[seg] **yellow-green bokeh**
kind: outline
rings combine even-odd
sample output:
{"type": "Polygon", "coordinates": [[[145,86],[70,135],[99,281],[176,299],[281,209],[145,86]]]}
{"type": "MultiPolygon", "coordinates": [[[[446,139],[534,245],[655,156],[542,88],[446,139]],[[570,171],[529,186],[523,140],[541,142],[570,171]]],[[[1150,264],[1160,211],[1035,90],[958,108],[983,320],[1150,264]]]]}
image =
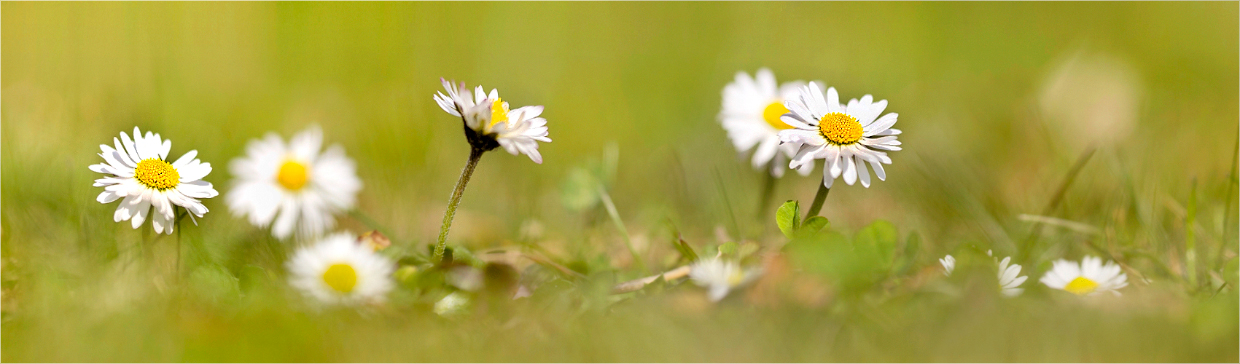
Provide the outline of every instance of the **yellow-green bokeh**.
{"type": "MultiPolygon", "coordinates": [[[[219,360],[363,361],[368,360],[741,360],[1068,360],[1235,360],[1237,347],[1199,347],[1183,355],[1154,356],[1164,346],[1139,329],[1173,328],[1174,343],[1235,338],[1235,297],[1223,304],[1157,296],[1176,306],[1167,317],[1144,311],[1134,317],[1067,317],[1115,325],[1058,336],[1047,328],[1033,330],[1030,344],[988,341],[974,322],[1016,331],[1038,322],[1030,315],[1003,320],[1006,307],[983,307],[976,321],[948,327],[955,333],[1009,349],[970,355],[966,345],[921,346],[914,338],[895,339],[907,348],[860,347],[839,354],[813,344],[850,333],[820,333],[795,317],[820,312],[788,313],[763,321],[744,309],[719,313],[640,315],[666,306],[645,302],[625,321],[601,316],[583,320],[612,330],[590,337],[579,324],[539,337],[506,331],[475,340],[460,326],[415,315],[409,322],[316,321],[259,303],[232,311],[197,308],[208,300],[167,298],[159,278],[112,273],[123,242],[143,235],[110,219],[115,206],[97,204],[88,165],[99,161],[97,146],[135,125],[172,139],[172,156],[194,149],[215,169],[206,179],[225,195],[229,188],[228,161],[242,154],[246,141],[273,131],[286,137],[310,125],[321,125],[327,142],[344,146],[365,183],[358,209],[390,228],[400,243],[418,247],[434,240],[448,195],[468,152],[459,121],[442,112],[431,98],[442,77],[497,88],[512,105],[545,105],[552,143],[541,144],[543,165],[498,151],[485,156],[466,195],[452,235],[456,243],[478,249],[511,245],[533,221],[544,227],[547,250],[567,256],[625,251],[612,227],[564,207],[561,188],[572,169],[600,158],[609,143],[619,150],[619,167],[610,194],[639,244],[670,251],[662,224],[670,218],[695,245],[718,244],[717,231],[775,239],[771,215],[754,212],[763,179],[731,146],[717,120],[722,88],[736,73],[769,66],[781,80],[823,80],[849,99],[872,93],[899,114],[904,150],[893,153],[887,179],[867,189],[837,182],[824,213],[836,228],[849,232],[880,218],[922,235],[925,250],[940,255],[968,242],[1013,252],[1030,227],[1016,216],[1040,213],[1083,146],[1060,120],[1048,120],[1040,103],[1047,81],[1072,57],[1102,54],[1131,68],[1138,97],[1130,136],[1103,146],[1069,192],[1058,217],[1111,229],[1123,246],[1161,254],[1182,254],[1185,239],[1182,210],[1196,182],[1202,246],[1235,245],[1235,214],[1226,202],[1238,126],[1238,5],[1230,3],[779,3],[532,3],[528,2],[414,3],[2,3],[0,196],[3,200],[4,360],[110,360],[132,361],[219,360]],[[1205,311],[1234,326],[1183,326],[1205,311]],[[1095,347],[1069,338],[1114,336],[1095,347]],[[718,332],[712,314],[736,335],[718,332]],[[748,329],[767,336],[758,340],[739,333],[748,329]],[[147,304],[126,297],[165,297],[147,304]]],[[[212,211],[194,227],[207,255],[219,261],[235,260],[259,235],[218,198],[205,202],[212,211]]],[[[811,199],[819,178],[790,175],[780,181],[773,200],[811,199]]],[[[1048,252],[1079,257],[1087,249],[1067,243],[1048,252]]],[[[928,334],[935,329],[922,320],[908,330],[928,334]]],[[[343,227],[358,232],[366,225],[343,218],[343,227]]]]}

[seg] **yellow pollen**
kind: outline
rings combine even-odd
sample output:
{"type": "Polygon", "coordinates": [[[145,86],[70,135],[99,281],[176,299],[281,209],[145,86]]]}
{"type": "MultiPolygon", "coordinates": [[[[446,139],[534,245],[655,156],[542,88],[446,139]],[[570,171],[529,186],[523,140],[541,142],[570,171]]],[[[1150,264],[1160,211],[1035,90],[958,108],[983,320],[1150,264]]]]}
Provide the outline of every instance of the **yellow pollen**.
{"type": "Polygon", "coordinates": [[[727,281],[730,286],[735,286],[740,284],[744,279],[744,274],[741,272],[736,272],[731,274],[727,277],[727,281]]]}
{"type": "Polygon", "coordinates": [[[846,145],[855,143],[860,140],[863,135],[864,129],[854,117],[843,113],[835,112],[825,115],[820,119],[819,128],[820,134],[830,142],[837,145],[846,145]]]}
{"type": "Polygon", "coordinates": [[[763,118],[769,125],[778,130],[792,129],[793,127],[783,122],[780,118],[784,114],[789,113],[789,109],[786,108],[782,102],[777,101],[769,104],[763,111],[763,118]]]}
{"type": "Polygon", "coordinates": [[[134,176],[139,182],[148,187],[160,190],[164,190],[172,188],[179,184],[179,173],[172,165],[158,158],[150,158],[140,161],[136,166],[134,176]]]}
{"type": "Polygon", "coordinates": [[[348,264],[338,263],[329,267],[323,274],[322,279],[327,285],[338,292],[346,294],[352,292],[356,285],[358,277],[354,268],[348,264]]]}
{"type": "Polygon", "coordinates": [[[497,97],[495,101],[493,101],[491,108],[492,113],[491,116],[491,127],[500,122],[508,122],[508,106],[503,103],[501,98],[497,97]]]}
{"type": "Polygon", "coordinates": [[[308,181],[308,168],[303,164],[293,160],[286,160],[281,166],[278,172],[277,180],[281,186],[290,191],[296,191],[301,189],[308,181]]]}
{"type": "Polygon", "coordinates": [[[1085,295],[1094,291],[1099,285],[1097,282],[1084,277],[1077,277],[1066,285],[1063,289],[1066,291],[1079,295],[1085,295]]]}

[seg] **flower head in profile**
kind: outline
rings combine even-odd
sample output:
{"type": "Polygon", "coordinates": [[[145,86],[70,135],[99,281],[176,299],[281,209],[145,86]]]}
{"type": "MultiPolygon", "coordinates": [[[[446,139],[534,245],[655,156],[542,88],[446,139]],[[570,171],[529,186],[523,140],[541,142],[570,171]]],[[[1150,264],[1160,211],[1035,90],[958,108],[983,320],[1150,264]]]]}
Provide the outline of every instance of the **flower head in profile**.
{"type": "Polygon", "coordinates": [[[886,152],[902,150],[896,136],[902,132],[891,127],[897,122],[897,113],[882,114],[888,104],[886,100],[873,101],[872,95],[865,95],[860,100],[852,99],[846,104],[840,104],[837,91],[833,88],[827,88],[825,97],[817,83],[811,82],[799,92],[798,96],[785,102],[789,112],[780,119],[793,128],[779,131],[780,141],[799,148],[790,163],[790,168],[799,169],[811,164],[817,159],[824,159],[824,186],[830,188],[834,179],[842,176],[845,183],[852,185],[858,180],[867,188],[870,184],[869,165],[880,180],[885,180],[886,174],[881,164],[892,164],[886,152]]]}
{"type": "Polygon", "coordinates": [[[951,255],[947,255],[943,258],[939,259],[939,261],[943,268],[945,276],[950,276],[954,270],[956,265],[956,259],[951,255]]]}
{"type": "Polygon", "coordinates": [[[1011,264],[1011,257],[1005,257],[998,265],[998,278],[1001,293],[1005,296],[1012,297],[1020,295],[1024,289],[1019,287],[1027,280],[1027,276],[1020,276],[1021,266],[1017,264],[1011,264]]]}
{"type": "Polygon", "coordinates": [[[252,140],[248,143],[245,156],[234,159],[229,166],[235,179],[233,188],[225,198],[234,216],[246,216],[251,223],[260,227],[266,227],[273,224],[272,232],[275,237],[284,239],[294,235],[311,239],[335,227],[335,215],[353,208],[362,183],[356,175],[354,162],[346,156],[342,147],[334,145],[321,152],[323,135],[319,128],[313,127],[296,135],[287,143],[275,133],[269,133],[262,139],[252,140]]]}
{"type": "Polygon", "coordinates": [[[120,132],[120,138],[114,138],[114,146],[100,145],[101,151],[100,155],[106,162],[89,166],[90,171],[105,174],[105,177],[95,180],[94,187],[104,187],[104,191],[98,195],[97,201],[104,204],[123,199],[114,214],[114,222],[129,220],[134,229],[139,228],[149,217],[156,233],[172,234],[176,218],[174,206],[184,207],[191,217],[202,217],[208,210],[199,199],[210,198],[218,195],[211,183],[201,180],[212,171],[210,164],[198,161],[196,150],[190,150],[172,163],[166,162],[171,146],[171,141],[149,131],[144,135],[135,126],[132,139],[125,132],[120,132]]]}
{"type": "Polygon", "coordinates": [[[496,88],[487,93],[482,86],[477,86],[472,94],[463,84],[458,85],[446,80],[442,80],[446,93],[438,92],[433,97],[439,106],[446,112],[454,116],[461,117],[465,127],[466,136],[472,147],[486,152],[501,146],[512,155],[525,154],[535,162],[541,164],[542,158],[538,150],[538,142],[551,142],[548,136],[547,121],[540,116],[544,106],[528,106],[511,109],[509,103],[501,99],[496,88]]]}
{"type": "Polygon", "coordinates": [[[393,262],[356,241],[356,237],[346,233],[341,233],[328,236],[312,245],[299,249],[287,263],[291,285],[322,303],[346,305],[380,302],[393,286],[392,274],[394,269],[393,262]]]}
{"type": "Polygon", "coordinates": [[[716,302],[722,299],[734,288],[752,281],[760,275],[760,271],[754,269],[744,270],[737,263],[717,258],[705,258],[698,261],[691,266],[689,277],[696,285],[708,288],[708,296],[710,300],[716,302]]]}
{"type": "MultiPolygon", "coordinates": [[[[779,131],[794,128],[780,120],[781,116],[789,112],[785,105],[785,101],[796,97],[806,82],[794,81],[778,85],[774,75],[769,69],[764,68],[757,71],[754,77],[744,72],[737,72],[734,81],[725,86],[723,93],[722,110],[718,116],[722,125],[737,151],[743,153],[752,149],[752,164],[755,169],[768,168],[773,177],[781,177],[786,169],[787,162],[797,151],[796,147],[790,144],[781,144],[778,135],[779,131]]],[[[803,175],[809,175],[813,166],[807,165],[797,170],[803,175]]]]}
{"type": "Polygon", "coordinates": [[[1050,288],[1059,289],[1079,295],[1094,295],[1106,292],[1110,292],[1117,296],[1121,295],[1118,289],[1127,286],[1127,276],[1115,262],[1107,262],[1105,265],[1099,257],[1085,256],[1080,263],[1061,259],[1054,262],[1051,270],[1046,273],[1040,280],[1044,284],[1050,288]]]}

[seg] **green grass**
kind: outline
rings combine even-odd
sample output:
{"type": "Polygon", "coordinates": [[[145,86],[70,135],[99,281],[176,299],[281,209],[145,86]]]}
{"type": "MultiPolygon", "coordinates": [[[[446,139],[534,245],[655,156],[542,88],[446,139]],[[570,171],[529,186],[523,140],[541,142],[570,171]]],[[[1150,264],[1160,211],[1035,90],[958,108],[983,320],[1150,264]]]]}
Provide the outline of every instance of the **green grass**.
{"type": "Polygon", "coordinates": [[[1240,6],[1228,3],[2,3],[0,188],[1,361],[1237,361],[1240,357],[1236,192],[1240,6]],[[287,137],[312,124],[321,125],[328,142],[344,145],[365,184],[356,214],[341,217],[342,228],[358,233],[378,228],[394,239],[386,253],[419,270],[379,308],[316,311],[287,285],[283,263],[294,247],[231,215],[220,197],[205,202],[211,212],[185,231],[179,272],[175,237],[157,237],[112,221],[114,206],[94,202],[98,145],[136,125],[171,139],[173,156],[195,149],[216,168],[206,179],[228,194],[228,161],[242,154],[246,141],[272,130],[287,137]],[[795,200],[808,207],[820,179],[792,174],[776,182],[770,205],[758,210],[764,181],[732,148],[717,120],[721,89],[736,73],[766,66],[783,80],[824,80],[848,99],[872,93],[899,114],[904,150],[893,154],[887,180],[866,188],[837,183],[824,205],[827,229],[788,240],[776,225],[776,201],[795,200]],[[465,314],[440,318],[430,307],[449,290],[425,259],[468,149],[458,123],[430,100],[442,77],[499,88],[513,105],[545,105],[553,143],[541,144],[544,165],[500,152],[485,154],[462,202],[449,242],[458,260],[471,264],[503,260],[519,268],[521,284],[538,285],[532,297],[511,301],[478,293],[465,314]],[[1131,111],[1128,137],[1110,143],[1044,107],[1046,85],[1075,57],[1105,56],[1130,70],[1134,106],[1084,105],[1116,115],[1131,111]],[[767,267],[763,279],[712,305],[694,284],[675,279],[622,295],[609,295],[612,285],[683,264],[686,247],[705,257],[721,249],[767,267]],[[1036,283],[1052,260],[1089,255],[1116,259],[1132,269],[1122,298],[1079,299],[1036,283]],[[986,251],[1017,256],[1030,280],[1019,298],[1005,299],[996,293],[986,251]],[[1048,209],[1081,153],[1097,146],[1054,207],[1048,209]],[[1020,215],[1045,215],[1089,227],[1035,226],[1020,215]],[[553,265],[500,258],[499,249],[545,256],[553,265]],[[936,260],[948,253],[960,258],[958,273],[943,278],[936,260]],[[601,184],[615,213],[601,202],[601,184]]]}

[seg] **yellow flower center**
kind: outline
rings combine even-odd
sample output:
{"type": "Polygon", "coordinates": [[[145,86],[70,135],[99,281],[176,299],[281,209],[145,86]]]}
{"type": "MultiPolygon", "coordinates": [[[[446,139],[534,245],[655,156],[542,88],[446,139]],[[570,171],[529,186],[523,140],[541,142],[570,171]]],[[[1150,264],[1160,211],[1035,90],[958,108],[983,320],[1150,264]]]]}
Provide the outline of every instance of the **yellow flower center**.
{"type": "Polygon", "coordinates": [[[502,101],[502,99],[497,97],[493,102],[491,106],[491,127],[500,122],[508,122],[508,107],[502,101]]]}
{"type": "Polygon", "coordinates": [[[783,115],[790,112],[784,105],[782,102],[777,101],[769,104],[763,111],[763,118],[769,125],[778,130],[792,129],[793,127],[783,122],[780,118],[783,115]]]}
{"type": "Polygon", "coordinates": [[[827,114],[820,119],[819,129],[821,135],[833,144],[842,145],[846,145],[856,143],[863,135],[864,129],[854,117],[843,113],[835,112],[827,114]]]}
{"type": "Polygon", "coordinates": [[[286,160],[281,166],[278,172],[277,179],[278,183],[286,189],[292,191],[300,190],[308,181],[308,167],[301,163],[293,160],[286,160]]]}
{"type": "Polygon", "coordinates": [[[1066,285],[1063,289],[1066,291],[1079,295],[1085,295],[1094,291],[1099,285],[1097,282],[1084,277],[1077,277],[1066,285]]]}
{"type": "Polygon", "coordinates": [[[736,286],[740,284],[744,280],[744,276],[743,272],[738,271],[730,274],[727,278],[727,282],[729,286],[736,286]]]}
{"type": "Polygon", "coordinates": [[[354,268],[348,264],[338,263],[329,267],[323,274],[322,279],[327,285],[338,292],[346,294],[352,292],[356,285],[358,277],[354,268]]]}
{"type": "Polygon", "coordinates": [[[172,188],[178,185],[179,181],[179,173],[172,165],[158,158],[149,158],[141,161],[136,166],[134,176],[139,182],[148,187],[160,190],[164,190],[172,188]]]}

